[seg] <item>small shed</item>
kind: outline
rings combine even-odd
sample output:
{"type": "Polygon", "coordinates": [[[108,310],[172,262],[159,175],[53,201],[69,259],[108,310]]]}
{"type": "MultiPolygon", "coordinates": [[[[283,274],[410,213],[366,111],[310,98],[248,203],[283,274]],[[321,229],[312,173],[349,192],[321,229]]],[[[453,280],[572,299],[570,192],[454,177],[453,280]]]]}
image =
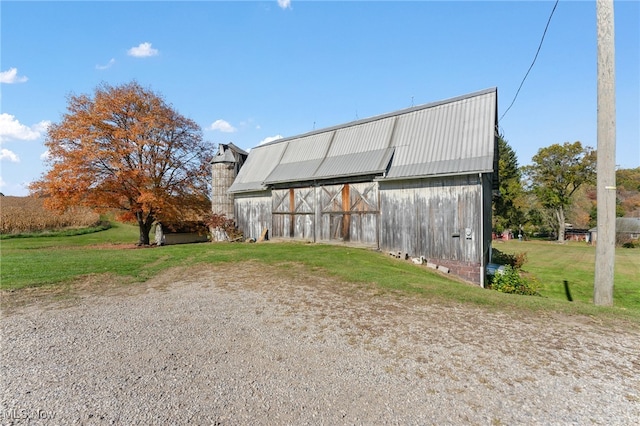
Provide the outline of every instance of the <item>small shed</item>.
{"type": "Polygon", "coordinates": [[[207,242],[209,239],[208,227],[204,222],[192,221],[187,222],[173,223],[167,223],[157,222],[155,225],[155,236],[154,240],[157,245],[165,245],[182,244],[203,242],[207,242]]]}
{"type": "Polygon", "coordinates": [[[588,242],[590,238],[590,230],[586,229],[570,228],[565,229],[565,235],[564,237],[565,241],[584,241],[588,242]]]}
{"type": "Polygon", "coordinates": [[[252,149],[229,190],[234,197],[234,214],[237,224],[246,237],[257,238],[265,228],[271,237],[318,242],[343,242],[421,257],[469,281],[483,285],[491,244],[491,209],[492,191],[497,189],[497,89],[493,88],[446,100],[439,101],[278,140],[252,149]]]}

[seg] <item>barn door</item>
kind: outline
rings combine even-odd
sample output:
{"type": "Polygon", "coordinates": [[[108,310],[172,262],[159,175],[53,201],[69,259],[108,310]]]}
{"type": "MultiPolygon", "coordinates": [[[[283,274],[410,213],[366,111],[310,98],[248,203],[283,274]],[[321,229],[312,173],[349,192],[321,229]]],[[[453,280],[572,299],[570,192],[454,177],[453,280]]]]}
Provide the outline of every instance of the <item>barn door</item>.
{"type": "Polygon", "coordinates": [[[298,188],[290,190],[290,198],[293,202],[292,207],[293,212],[292,221],[290,228],[290,235],[295,238],[304,239],[309,239],[314,240],[314,218],[315,192],[314,188],[298,188]]]}
{"type": "Polygon", "coordinates": [[[330,185],[328,186],[323,186],[319,188],[319,195],[321,222],[321,231],[320,240],[343,240],[344,233],[343,224],[342,192],[345,185],[330,185]]]}
{"type": "Polygon", "coordinates": [[[314,188],[290,188],[292,189],[272,190],[272,199],[273,236],[304,239],[313,239],[314,229],[314,188]]]}
{"type": "Polygon", "coordinates": [[[368,182],[366,183],[351,184],[349,192],[349,213],[350,217],[349,226],[349,230],[350,240],[368,244],[378,244],[378,218],[379,214],[378,199],[378,187],[376,182],[368,182]]]}
{"type": "Polygon", "coordinates": [[[283,190],[272,190],[272,228],[273,226],[272,235],[274,237],[290,237],[290,232],[291,212],[289,198],[289,192],[288,188],[283,190]]]}
{"type": "Polygon", "coordinates": [[[359,242],[370,244],[377,244],[378,202],[377,183],[369,182],[369,183],[334,185],[321,187],[320,195],[322,228],[321,233],[321,240],[335,240],[359,242]]]}

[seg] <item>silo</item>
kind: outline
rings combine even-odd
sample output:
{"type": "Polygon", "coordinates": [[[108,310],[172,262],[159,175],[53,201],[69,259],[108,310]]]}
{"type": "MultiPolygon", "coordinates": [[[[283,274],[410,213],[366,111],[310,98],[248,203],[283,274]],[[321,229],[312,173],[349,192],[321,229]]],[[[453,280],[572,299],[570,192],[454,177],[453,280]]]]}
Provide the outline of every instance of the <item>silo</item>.
{"type": "MultiPolygon", "coordinates": [[[[218,215],[223,215],[229,219],[235,219],[234,212],[234,199],[232,194],[227,193],[247,157],[248,153],[232,144],[228,144],[219,144],[218,152],[212,160],[212,213],[218,215]]],[[[220,233],[220,230],[212,230],[213,240],[220,240],[226,239],[224,232],[220,233]]]]}

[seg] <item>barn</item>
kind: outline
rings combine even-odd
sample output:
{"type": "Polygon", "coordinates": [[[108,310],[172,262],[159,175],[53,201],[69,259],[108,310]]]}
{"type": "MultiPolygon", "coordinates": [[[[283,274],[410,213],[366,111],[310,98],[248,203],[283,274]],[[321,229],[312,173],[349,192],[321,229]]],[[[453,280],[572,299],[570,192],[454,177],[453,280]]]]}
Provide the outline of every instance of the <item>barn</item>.
{"type": "Polygon", "coordinates": [[[435,102],[282,139],[253,148],[227,191],[233,198],[235,222],[247,237],[257,238],[266,228],[271,237],[318,242],[342,242],[420,257],[468,281],[484,286],[485,267],[489,260],[491,239],[491,210],[492,192],[497,189],[497,89],[491,88],[451,99],[435,102]]]}

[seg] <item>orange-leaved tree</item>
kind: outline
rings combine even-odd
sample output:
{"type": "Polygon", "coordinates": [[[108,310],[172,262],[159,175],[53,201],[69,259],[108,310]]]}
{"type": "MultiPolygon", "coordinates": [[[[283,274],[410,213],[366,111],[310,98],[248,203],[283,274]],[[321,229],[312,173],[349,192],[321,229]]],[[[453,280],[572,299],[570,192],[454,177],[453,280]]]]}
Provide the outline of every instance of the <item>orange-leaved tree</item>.
{"type": "Polygon", "coordinates": [[[156,220],[179,221],[185,217],[208,213],[210,209],[208,158],[211,148],[203,141],[200,127],[193,121],[179,114],[157,94],[135,82],[114,86],[103,84],[96,88],[93,98],[87,95],[71,95],[68,99],[67,111],[60,122],[49,127],[45,141],[49,154],[48,158],[49,170],[30,187],[33,193],[46,197],[45,206],[59,210],[78,205],[90,206],[98,211],[117,211],[120,219],[138,222],[140,233],[139,244],[148,246],[151,227],[156,220]]]}

